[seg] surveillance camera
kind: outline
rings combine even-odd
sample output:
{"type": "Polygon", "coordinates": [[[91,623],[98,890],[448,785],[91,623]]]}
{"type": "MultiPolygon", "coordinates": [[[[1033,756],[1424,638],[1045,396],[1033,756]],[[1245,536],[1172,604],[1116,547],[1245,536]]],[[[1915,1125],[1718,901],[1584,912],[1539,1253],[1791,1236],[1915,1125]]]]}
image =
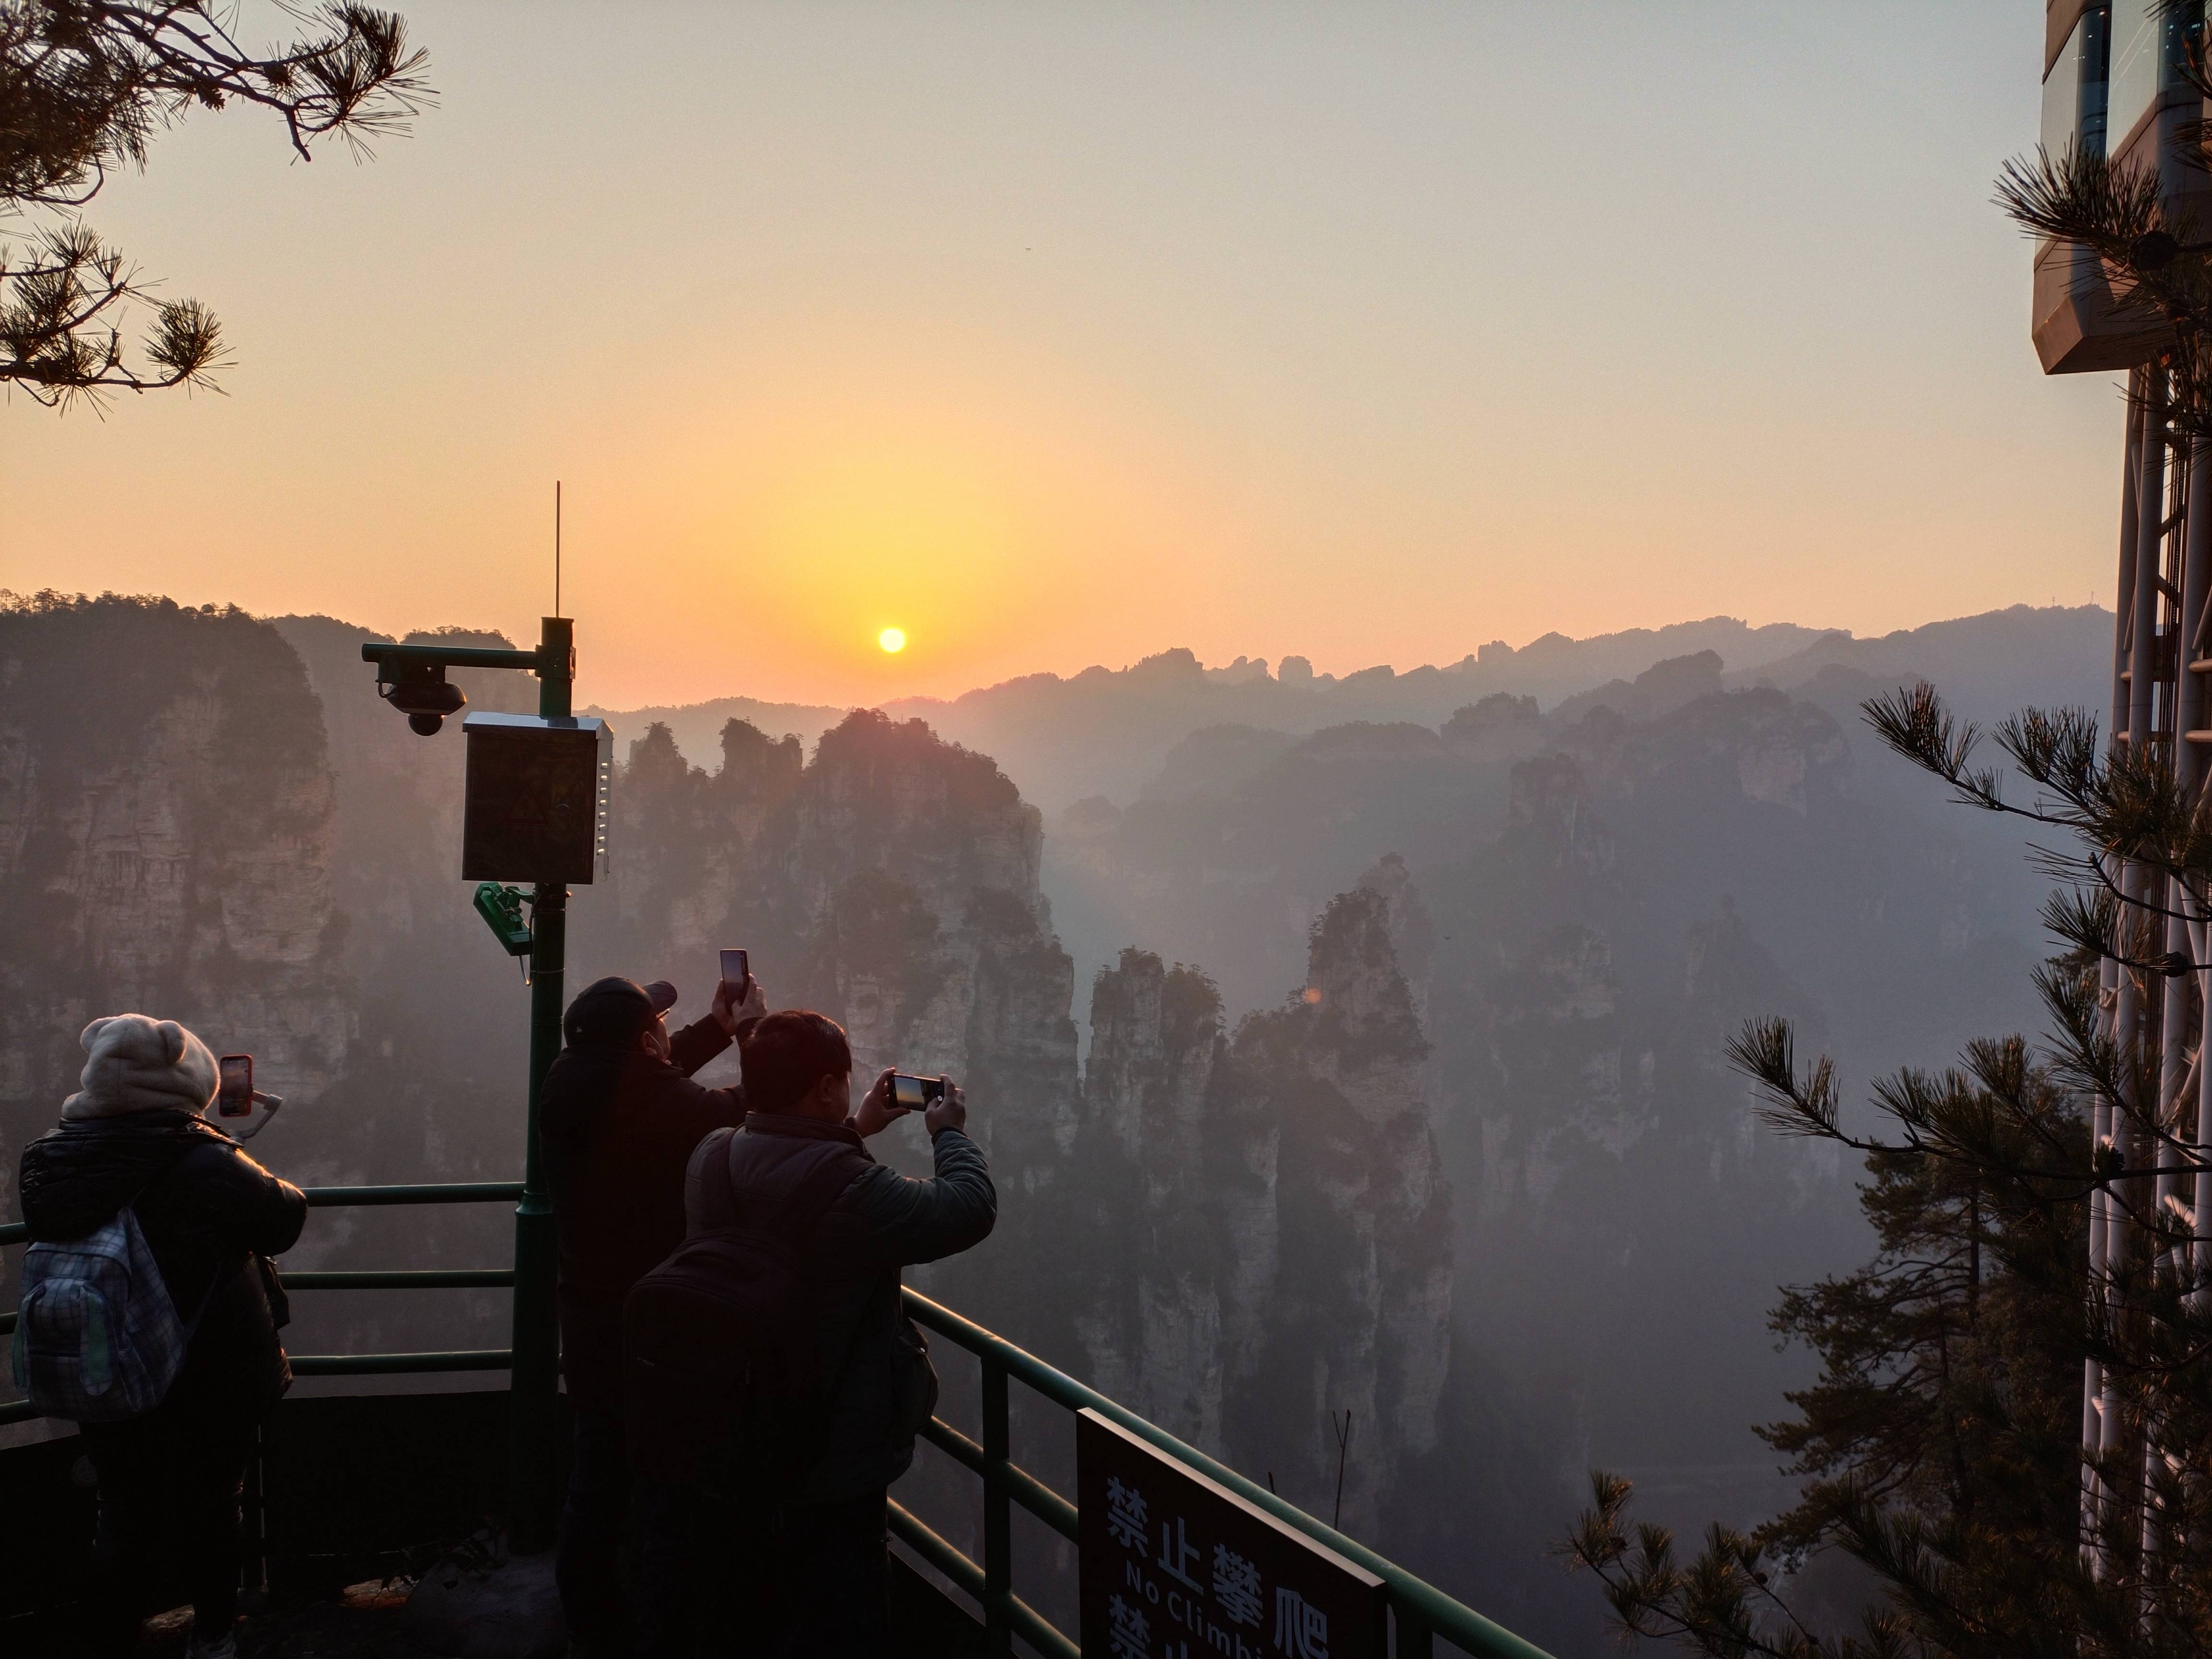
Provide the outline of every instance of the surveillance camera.
{"type": "Polygon", "coordinates": [[[407,717],[410,729],[420,736],[435,736],[441,730],[444,719],[462,710],[467,699],[459,688],[448,683],[442,665],[404,663],[400,666],[397,681],[379,684],[379,694],[407,717]]]}

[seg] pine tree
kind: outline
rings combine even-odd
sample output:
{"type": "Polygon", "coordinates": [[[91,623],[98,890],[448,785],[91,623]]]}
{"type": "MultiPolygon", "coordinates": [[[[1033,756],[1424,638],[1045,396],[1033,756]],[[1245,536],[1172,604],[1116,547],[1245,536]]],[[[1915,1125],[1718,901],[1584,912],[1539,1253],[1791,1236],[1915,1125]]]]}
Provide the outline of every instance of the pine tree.
{"type": "Polygon", "coordinates": [[[1786,1292],[1773,1324],[1821,1356],[1820,1381],[1790,1399],[1800,1415],[1762,1431],[1809,1480],[1799,1506],[1752,1534],[1717,1527],[1686,1565],[1662,1528],[1627,1528],[1628,1484],[1600,1472],[1568,1553],[1599,1576],[1625,1632],[1670,1637],[1711,1655],[2164,1656],[2212,1652],[2212,1279],[2185,1201],[2201,1164],[2158,1084],[2156,1045],[2100,1018],[2100,993],[2126,988],[2136,1007],[2154,1006],[2169,979],[2201,977],[2203,964],[2154,948],[2162,915],[2146,896],[2179,885],[2200,918],[2212,886],[2212,808],[2188,795],[2163,753],[2103,752],[2091,716],[2031,710],[1999,726],[1996,741],[2040,793],[2033,807],[2007,802],[1996,769],[1974,764],[1978,738],[1923,684],[1866,704],[1867,720],[1890,748],[1948,782],[1963,802],[2064,830],[2075,846],[2040,854],[2069,884],[2046,907],[2046,922],[2069,949],[2038,975],[2051,1037],[2041,1052],[2019,1039],[1971,1045],[1960,1067],[1936,1076],[1907,1070],[1876,1087],[1875,1105],[1899,1133],[1887,1140],[1847,1132],[1832,1063],[1800,1067],[1785,1021],[1753,1021],[1731,1045],[1731,1061],[1759,1087],[1771,1127],[1854,1147],[1868,1160],[1862,1203],[1881,1242],[1876,1259],[1855,1274],[1786,1292]],[[1819,1636],[1796,1625],[1775,1577],[1822,1547],[1838,1547],[1871,1570],[1887,1594],[1858,1637],[1819,1636]],[[2094,1495],[2083,1500],[2081,1403],[2084,1361],[2094,1361],[2125,1425],[2119,1450],[2090,1459],[2094,1495]],[[2094,1264],[2087,1239],[2093,1199],[2125,1221],[2119,1253],[2094,1264]],[[2085,1109],[2094,1100],[2112,1117],[2110,1133],[2094,1140],[2085,1109]]]}

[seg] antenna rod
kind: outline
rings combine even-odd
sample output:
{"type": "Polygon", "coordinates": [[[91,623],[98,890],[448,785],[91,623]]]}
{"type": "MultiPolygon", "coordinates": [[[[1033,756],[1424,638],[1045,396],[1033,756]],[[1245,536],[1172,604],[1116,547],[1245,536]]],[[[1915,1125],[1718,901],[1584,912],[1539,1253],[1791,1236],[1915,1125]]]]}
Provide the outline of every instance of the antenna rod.
{"type": "Polygon", "coordinates": [[[561,615],[562,536],[562,483],[556,479],[556,586],[554,614],[556,617],[561,615]]]}

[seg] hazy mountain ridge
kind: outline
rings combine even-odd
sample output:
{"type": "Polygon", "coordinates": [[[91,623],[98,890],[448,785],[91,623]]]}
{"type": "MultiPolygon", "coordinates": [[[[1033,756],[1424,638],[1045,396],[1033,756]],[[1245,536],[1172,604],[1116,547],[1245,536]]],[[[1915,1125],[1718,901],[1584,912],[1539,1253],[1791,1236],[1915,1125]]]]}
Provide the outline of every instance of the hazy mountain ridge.
{"type": "Polygon", "coordinates": [[[1262,663],[1207,671],[1188,649],[1166,650],[1119,672],[1095,666],[1066,678],[1043,673],[973,690],[948,702],[915,698],[887,704],[889,711],[923,717],[950,739],[992,753],[1023,785],[1026,795],[1049,813],[1090,794],[1125,801],[1135,794],[1176,742],[1200,728],[1231,723],[1305,733],[1351,721],[1441,723],[1455,708],[1504,690],[1551,700],[1617,674],[1638,672],[1664,658],[1708,648],[1741,665],[1755,665],[1802,649],[1818,635],[1789,623],[1756,629],[1725,617],[1574,641],[1553,633],[1517,649],[1498,641],[1448,666],[1423,665],[1401,673],[1385,665],[1338,676],[1314,674],[1304,657],[1286,657],[1272,677],[1262,663]]]}
{"type": "Polygon", "coordinates": [[[1963,716],[1985,723],[2027,706],[2086,707],[2102,721],[2109,712],[2114,616],[2102,606],[2034,607],[2023,605],[1968,617],[1945,620],[1880,636],[1855,639],[1844,633],[1826,634],[1792,654],[1752,669],[1730,665],[1726,683],[1732,688],[1764,683],[1792,690],[1808,687],[1831,668],[1864,675],[1885,690],[1923,678],[1933,681],[1963,716]]]}
{"type": "Polygon", "coordinates": [[[809,747],[859,705],[838,707],[773,702],[732,695],[683,705],[653,705],[616,710],[594,703],[578,708],[578,714],[606,719],[621,739],[635,739],[655,724],[666,727],[676,747],[690,764],[705,765],[720,756],[722,735],[731,720],[741,720],[769,736],[797,735],[809,747]]]}
{"type": "MultiPolygon", "coordinates": [[[[1304,657],[1290,656],[1275,666],[1248,658],[1208,668],[1187,649],[1168,649],[1119,671],[1095,665],[1070,676],[1035,673],[946,698],[896,698],[879,705],[895,718],[923,718],[945,738],[994,757],[1030,801],[1051,815],[1090,795],[1127,804],[1149,783],[1176,744],[1199,730],[1237,725],[1303,735],[1357,720],[1440,726],[1456,710],[1498,691],[1533,697],[1546,709],[1576,696],[1630,683],[1660,662],[1712,652],[1729,687],[1765,683],[1792,689],[1832,664],[1879,677],[1945,673],[1976,688],[1968,716],[1983,720],[2047,693],[2053,670],[2078,669],[2078,701],[2094,701],[2112,629],[2112,614],[2097,607],[2014,607],[1869,638],[1786,623],[1753,626],[1727,617],[1575,639],[1551,632],[1518,648],[1496,641],[1451,665],[1316,675],[1304,657]]],[[[609,718],[627,738],[659,721],[694,764],[715,756],[726,720],[740,717],[770,735],[794,733],[811,744],[848,710],[732,696],[685,706],[583,710],[609,718]]]]}

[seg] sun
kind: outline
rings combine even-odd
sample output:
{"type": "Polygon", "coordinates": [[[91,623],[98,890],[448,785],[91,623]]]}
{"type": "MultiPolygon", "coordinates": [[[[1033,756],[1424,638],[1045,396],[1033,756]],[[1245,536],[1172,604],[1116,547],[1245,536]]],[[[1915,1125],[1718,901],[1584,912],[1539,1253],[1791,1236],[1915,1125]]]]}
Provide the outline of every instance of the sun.
{"type": "Polygon", "coordinates": [[[906,635],[902,629],[896,628],[886,628],[878,635],[878,644],[885,653],[896,653],[903,649],[907,642],[906,635]]]}

